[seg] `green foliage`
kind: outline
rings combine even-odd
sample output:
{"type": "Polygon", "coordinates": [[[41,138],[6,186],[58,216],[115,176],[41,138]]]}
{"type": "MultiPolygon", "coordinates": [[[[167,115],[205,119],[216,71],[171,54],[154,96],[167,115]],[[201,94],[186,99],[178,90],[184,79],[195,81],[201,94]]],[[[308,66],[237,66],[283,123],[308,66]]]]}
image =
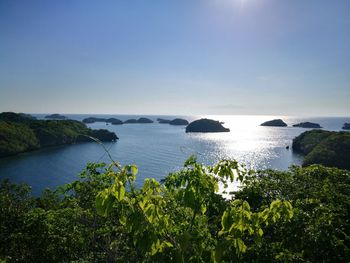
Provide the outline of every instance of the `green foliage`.
{"type": "Polygon", "coordinates": [[[235,173],[241,175],[237,178],[243,180],[245,173],[236,162],[226,160],[219,162],[215,167],[207,167],[197,163],[195,158],[191,157],[186,161],[183,169],[166,177],[164,186],[153,179],[146,179],[144,185],[139,189],[135,189],[133,183],[136,177],[137,171],[136,166],[125,166],[119,172],[109,173],[113,178],[113,184],[99,193],[96,200],[97,211],[101,216],[108,217],[115,209],[118,213],[122,231],[132,238],[134,247],[132,249],[137,252],[138,258],[142,261],[179,261],[183,262],[196,261],[212,261],[220,262],[234,257],[238,259],[247,249],[246,240],[253,236],[261,237],[263,233],[263,227],[281,220],[289,220],[293,214],[291,204],[287,201],[276,201],[268,208],[259,213],[252,212],[249,205],[246,201],[241,204],[239,199],[232,202],[226,201],[218,194],[220,181],[226,188],[228,184],[227,180],[233,182],[235,173]],[[225,251],[221,250],[224,245],[225,251]],[[214,210],[213,206],[219,208],[214,210]]]}
{"type": "Polygon", "coordinates": [[[46,120],[42,121],[35,121],[30,123],[29,127],[33,130],[37,137],[40,143],[41,147],[44,147],[57,145],[68,144],[76,142],[80,135],[89,134],[89,129],[82,123],[77,121],[67,120],[46,120]]]}
{"type": "Polygon", "coordinates": [[[304,168],[294,166],[288,172],[270,171],[262,171],[246,178],[242,190],[236,193],[236,197],[244,200],[248,200],[253,207],[257,208],[268,204],[274,200],[289,200],[293,206],[294,215],[290,223],[281,223],[276,227],[267,229],[268,239],[262,239],[261,247],[255,247],[254,258],[259,257],[259,261],[270,262],[270,258],[274,257],[282,262],[290,261],[323,262],[347,262],[350,257],[350,213],[350,171],[342,170],[315,165],[304,168]]]}
{"type": "Polygon", "coordinates": [[[12,155],[22,152],[30,151],[44,147],[68,144],[79,142],[83,142],[92,141],[91,137],[95,138],[101,141],[114,141],[118,139],[115,133],[104,130],[92,130],[86,127],[86,125],[80,122],[72,120],[38,120],[31,118],[26,115],[8,112],[0,114],[0,157],[12,155]]]}
{"type": "Polygon", "coordinates": [[[313,130],[304,132],[295,138],[293,139],[293,143],[292,147],[294,151],[299,152],[306,155],[310,153],[320,142],[326,138],[331,135],[331,132],[317,129],[318,130],[313,130]]]}
{"type": "Polygon", "coordinates": [[[345,169],[350,169],[350,132],[345,132],[343,133],[339,133],[331,135],[321,142],[306,156],[303,164],[307,166],[311,164],[321,164],[327,166],[331,166],[340,168],[345,169]]]}
{"type": "Polygon", "coordinates": [[[27,126],[23,124],[17,123],[9,123],[0,120],[0,157],[11,155],[22,152],[33,150],[39,148],[39,143],[37,138],[34,132],[27,126]]]}
{"type": "Polygon", "coordinates": [[[5,181],[0,185],[0,259],[5,261],[32,262],[346,262],[350,256],[349,245],[350,172],[316,165],[305,168],[293,167],[288,171],[282,172],[270,170],[260,171],[247,171],[235,161],[224,160],[213,166],[205,166],[197,162],[193,155],[185,163],[183,169],[168,175],[162,184],[153,179],[146,179],[141,188],[136,188],[134,184],[138,171],[135,165],[122,166],[115,162],[108,166],[104,164],[88,164],[86,169],[81,173],[81,179],[58,189],[56,192],[46,191],[38,198],[31,197],[27,186],[18,186],[5,181]],[[227,188],[229,184],[237,179],[241,183],[242,189],[235,193],[230,200],[222,198],[219,188],[227,188]]]}
{"type": "Polygon", "coordinates": [[[102,218],[96,213],[95,202],[97,193],[111,184],[110,176],[100,171],[105,165],[89,164],[81,175],[82,179],[60,188],[57,192],[45,191],[41,197],[35,199],[29,195],[30,187],[23,185],[14,185],[5,180],[0,187],[0,258],[10,262],[101,262],[121,260],[125,262],[128,256],[123,252],[116,249],[122,249],[127,240],[118,229],[117,221],[112,216],[108,219],[102,218]],[[117,247],[113,242],[121,239],[117,247]]]}
{"type": "Polygon", "coordinates": [[[35,119],[34,117],[28,114],[20,113],[7,112],[3,112],[1,113],[0,114],[0,120],[8,122],[23,123],[28,123],[35,119]]]}
{"type": "Polygon", "coordinates": [[[320,164],[331,167],[335,167],[343,169],[350,169],[350,132],[333,132],[318,130],[311,130],[303,133],[297,137],[293,141],[293,150],[301,153],[306,155],[304,160],[303,165],[306,166],[313,164],[320,164]]]}

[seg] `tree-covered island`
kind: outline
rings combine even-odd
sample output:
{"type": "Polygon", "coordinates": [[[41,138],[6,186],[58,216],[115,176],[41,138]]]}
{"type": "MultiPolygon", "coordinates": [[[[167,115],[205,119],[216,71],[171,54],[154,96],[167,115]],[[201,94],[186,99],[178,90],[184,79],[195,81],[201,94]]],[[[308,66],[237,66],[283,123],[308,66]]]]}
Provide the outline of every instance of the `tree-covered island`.
{"type": "Polygon", "coordinates": [[[84,142],[93,141],[92,137],[104,142],[111,141],[116,141],[118,138],[116,134],[105,129],[95,130],[88,128],[84,123],[73,120],[38,120],[25,115],[9,112],[0,113],[0,157],[4,157],[24,152],[40,149],[45,147],[63,145],[84,142]]]}

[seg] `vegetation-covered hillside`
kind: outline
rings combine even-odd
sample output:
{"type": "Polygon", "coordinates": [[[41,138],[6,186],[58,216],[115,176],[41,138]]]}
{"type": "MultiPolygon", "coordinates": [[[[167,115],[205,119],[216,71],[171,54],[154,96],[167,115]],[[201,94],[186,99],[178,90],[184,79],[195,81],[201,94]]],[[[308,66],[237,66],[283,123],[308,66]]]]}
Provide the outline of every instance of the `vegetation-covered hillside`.
{"type": "Polygon", "coordinates": [[[350,169],[350,132],[334,132],[319,130],[313,130],[304,132],[293,140],[293,150],[301,153],[305,155],[303,163],[304,167],[305,166],[313,164],[320,164],[331,167],[336,167],[344,169],[350,169]]]}
{"type": "Polygon", "coordinates": [[[268,170],[253,172],[244,171],[236,162],[225,160],[213,167],[206,167],[196,162],[194,158],[189,158],[183,169],[167,176],[162,184],[152,179],[147,179],[141,188],[137,189],[133,185],[137,172],[137,167],[133,165],[122,167],[115,163],[107,167],[103,164],[89,164],[81,175],[82,179],[60,188],[61,197],[58,193],[47,191],[38,198],[31,197],[29,187],[16,185],[3,181],[0,187],[0,259],[6,262],[347,262],[350,257],[350,175],[349,171],[315,165],[306,168],[294,167],[284,172],[268,170]],[[242,187],[231,200],[224,199],[218,192],[219,182],[224,186],[234,179],[241,181],[242,187]]]}
{"type": "Polygon", "coordinates": [[[115,134],[106,130],[93,130],[86,127],[86,125],[80,122],[71,120],[38,120],[31,118],[26,115],[7,112],[0,114],[0,157],[12,155],[22,152],[30,151],[44,147],[68,144],[79,142],[92,141],[88,136],[96,138],[102,141],[114,141],[118,138],[115,134]]]}

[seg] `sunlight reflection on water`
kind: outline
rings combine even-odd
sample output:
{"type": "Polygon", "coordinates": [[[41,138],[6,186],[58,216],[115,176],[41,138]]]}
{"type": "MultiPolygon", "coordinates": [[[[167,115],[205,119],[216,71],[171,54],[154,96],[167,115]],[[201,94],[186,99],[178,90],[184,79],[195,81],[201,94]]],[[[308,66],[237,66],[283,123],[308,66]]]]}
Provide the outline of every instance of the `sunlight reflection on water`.
{"type": "MultiPolygon", "coordinates": [[[[203,159],[212,159],[213,157],[217,160],[224,158],[235,159],[246,164],[252,168],[267,168],[269,165],[269,160],[272,159],[277,158],[279,151],[275,150],[279,148],[285,150],[285,147],[291,144],[291,139],[285,127],[265,127],[259,126],[260,124],[268,119],[277,118],[273,116],[216,116],[210,115],[208,116],[201,116],[203,117],[221,121],[224,127],[229,128],[231,132],[223,133],[207,133],[191,134],[192,139],[197,141],[204,145],[206,145],[214,151],[212,152],[203,152],[208,156],[203,159]]],[[[297,157],[295,163],[299,163],[297,157]]]]}

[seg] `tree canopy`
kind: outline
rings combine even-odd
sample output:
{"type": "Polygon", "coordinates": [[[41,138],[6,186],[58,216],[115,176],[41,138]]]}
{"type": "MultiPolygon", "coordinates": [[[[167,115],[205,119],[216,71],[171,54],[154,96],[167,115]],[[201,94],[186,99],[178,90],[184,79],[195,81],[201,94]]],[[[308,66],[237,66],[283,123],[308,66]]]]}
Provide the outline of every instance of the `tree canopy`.
{"type": "Polygon", "coordinates": [[[104,164],[88,164],[81,174],[81,179],[64,186],[53,192],[48,190],[39,197],[30,197],[30,187],[3,181],[0,187],[0,259],[6,262],[207,262],[346,262],[350,256],[349,243],[350,171],[314,165],[304,168],[295,166],[286,171],[265,170],[261,171],[249,171],[234,161],[224,160],[213,166],[204,166],[191,157],[185,163],[182,170],[169,174],[162,183],[152,179],[146,179],[142,187],[136,189],[134,182],[139,169],[134,165],[121,166],[115,162],[108,166],[104,164]],[[240,181],[241,188],[226,199],[221,194],[232,181],[240,181]]]}

